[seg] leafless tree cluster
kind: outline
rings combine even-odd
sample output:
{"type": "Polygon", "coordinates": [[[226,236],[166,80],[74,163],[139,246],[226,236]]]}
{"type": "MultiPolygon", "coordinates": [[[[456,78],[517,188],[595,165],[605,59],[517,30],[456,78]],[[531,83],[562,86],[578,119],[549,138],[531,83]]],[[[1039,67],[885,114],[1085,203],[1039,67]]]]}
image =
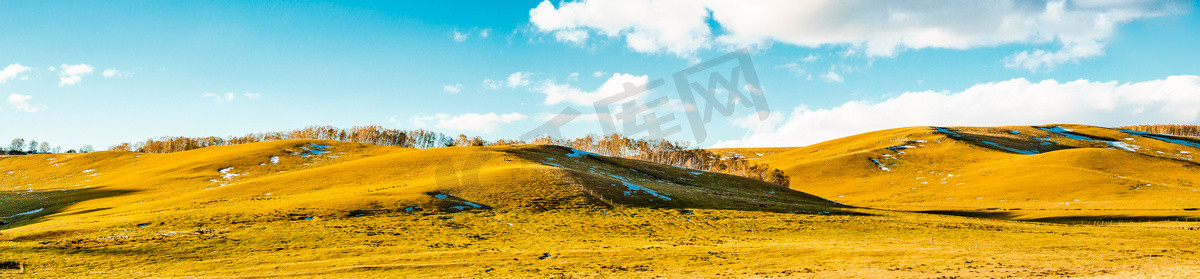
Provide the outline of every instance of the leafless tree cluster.
{"type": "Polygon", "coordinates": [[[211,146],[230,145],[258,142],[295,139],[311,139],[332,140],[390,146],[397,146],[415,148],[428,148],[450,146],[455,145],[456,140],[444,134],[426,130],[408,130],[386,129],[379,126],[358,126],[347,129],[341,129],[330,126],[311,126],[306,128],[283,132],[256,133],[239,136],[231,136],[226,138],[214,137],[165,137],[158,139],[148,139],[142,142],[117,144],[109,150],[133,151],[149,153],[164,153],[177,152],[202,148],[211,146]]]}
{"type": "MultiPolygon", "coordinates": [[[[35,140],[31,140],[27,143],[25,139],[15,138],[7,148],[0,147],[0,154],[7,155],[43,154],[52,153],[62,153],[62,147],[53,147],[46,141],[39,142],[35,140]]],[[[85,145],[78,151],[72,149],[67,151],[66,153],[87,152],[92,152],[92,149],[90,145],[85,145]]]]}
{"type": "Polygon", "coordinates": [[[1185,136],[1200,137],[1200,125],[1172,124],[1157,124],[1155,125],[1140,125],[1117,127],[1120,129],[1124,129],[1129,130],[1163,134],[1185,136]]]}
{"type": "Polygon", "coordinates": [[[676,142],[660,139],[632,139],[616,134],[604,136],[588,135],[584,137],[573,139],[558,139],[546,137],[534,139],[529,143],[536,144],[547,144],[564,146],[602,155],[620,157],[626,157],[665,164],[701,170],[724,173],[756,179],[783,186],[789,186],[789,177],[781,171],[762,164],[755,164],[742,157],[730,156],[721,156],[713,152],[692,146],[690,142],[676,142]]]}
{"type": "Polygon", "coordinates": [[[574,139],[560,139],[547,137],[537,138],[528,142],[517,140],[498,140],[490,142],[476,136],[459,135],[455,137],[426,130],[406,130],[386,129],[379,126],[359,126],[348,129],[340,129],[330,126],[311,126],[307,128],[284,132],[258,133],[225,138],[215,137],[166,137],[133,143],[124,143],[113,146],[109,150],[133,151],[149,153],[170,153],[222,145],[231,145],[267,141],[297,139],[318,139],[415,148],[429,148],[453,146],[492,146],[530,144],[559,145],[607,156],[632,158],[694,169],[724,173],[757,179],[786,187],[790,180],[782,171],[760,164],[754,164],[741,157],[720,156],[710,151],[694,147],[689,142],[676,142],[659,139],[632,139],[616,134],[604,136],[590,135],[574,139]]]}

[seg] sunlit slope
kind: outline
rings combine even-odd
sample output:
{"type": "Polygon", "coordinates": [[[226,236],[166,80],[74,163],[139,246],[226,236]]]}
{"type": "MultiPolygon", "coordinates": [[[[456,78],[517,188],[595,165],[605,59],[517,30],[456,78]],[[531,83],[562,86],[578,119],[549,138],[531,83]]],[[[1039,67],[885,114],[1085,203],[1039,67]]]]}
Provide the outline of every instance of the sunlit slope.
{"type": "Polygon", "coordinates": [[[235,221],[348,217],[388,212],[449,212],[479,210],[541,210],[561,208],[606,208],[614,206],[727,209],[819,213],[837,205],[821,198],[754,180],[627,159],[605,157],[556,146],[457,147],[428,149],[410,149],[318,140],[292,140],[214,147],[168,154],[149,154],[125,152],[98,152],[90,154],[9,156],[0,160],[0,222],[11,223],[8,228],[36,222],[40,226],[118,222],[142,223],[160,220],[203,219],[235,221]]]}
{"type": "Polygon", "coordinates": [[[911,210],[958,209],[1070,209],[1178,210],[1200,208],[1200,166],[1194,155],[1200,152],[1200,139],[1153,134],[1079,125],[1050,125],[1046,126],[976,127],[915,127],[884,130],[834,140],[764,156],[753,161],[781,169],[791,176],[792,188],[851,205],[911,210]]]}

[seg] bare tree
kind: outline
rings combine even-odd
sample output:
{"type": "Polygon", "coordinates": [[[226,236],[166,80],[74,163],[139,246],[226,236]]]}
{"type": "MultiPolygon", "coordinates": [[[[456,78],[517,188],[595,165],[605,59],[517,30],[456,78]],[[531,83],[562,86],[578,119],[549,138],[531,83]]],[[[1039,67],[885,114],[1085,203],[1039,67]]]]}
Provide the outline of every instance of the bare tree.
{"type": "Polygon", "coordinates": [[[25,144],[25,140],[23,139],[17,138],[12,141],[10,145],[10,148],[8,149],[9,153],[16,152],[21,152],[24,148],[25,144]]]}

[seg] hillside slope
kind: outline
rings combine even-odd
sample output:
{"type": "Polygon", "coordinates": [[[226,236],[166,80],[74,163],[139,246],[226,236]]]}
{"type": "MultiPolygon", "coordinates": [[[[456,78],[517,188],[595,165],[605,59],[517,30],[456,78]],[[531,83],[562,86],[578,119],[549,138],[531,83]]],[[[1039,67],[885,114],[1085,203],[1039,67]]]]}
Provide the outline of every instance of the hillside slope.
{"type": "Polygon", "coordinates": [[[449,212],[479,210],[541,210],[566,208],[650,207],[667,208],[698,208],[817,213],[830,211],[836,204],[814,196],[751,179],[715,173],[697,171],[627,159],[605,157],[556,146],[453,147],[429,149],[411,149],[319,140],[290,140],[215,147],[167,154],[150,154],[115,151],[73,155],[64,154],[3,157],[0,161],[0,221],[10,224],[0,228],[26,230],[72,224],[74,228],[107,226],[111,223],[147,223],[201,218],[235,222],[283,219],[305,219],[356,216],[388,212],[449,212]]]}
{"type": "Polygon", "coordinates": [[[775,149],[728,149],[720,151],[740,154],[782,170],[790,176],[793,188],[854,206],[911,210],[1035,209],[1040,210],[1179,210],[1200,208],[1200,162],[1194,156],[1200,152],[1200,139],[1079,125],[1048,125],[1043,126],[975,127],[910,127],[872,132],[782,151],[775,149]]]}

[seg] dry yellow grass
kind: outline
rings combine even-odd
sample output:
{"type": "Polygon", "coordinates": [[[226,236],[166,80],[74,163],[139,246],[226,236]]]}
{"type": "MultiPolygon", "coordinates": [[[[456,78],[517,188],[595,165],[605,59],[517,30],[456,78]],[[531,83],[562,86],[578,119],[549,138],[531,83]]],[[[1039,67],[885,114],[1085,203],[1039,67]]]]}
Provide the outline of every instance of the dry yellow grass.
{"type": "MultiPolygon", "coordinates": [[[[784,170],[791,178],[793,188],[850,205],[913,211],[934,210],[946,213],[1028,220],[1081,221],[1108,221],[1143,218],[1156,219],[1198,218],[1196,208],[1200,208],[1200,164],[1194,156],[1200,152],[1200,139],[1147,134],[1082,125],[1048,125],[1044,126],[980,127],[918,127],[894,129],[863,134],[767,155],[755,161],[784,170]]],[[[757,151],[750,149],[735,152],[753,153],[757,151]]]]}
{"type": "MultiPolygon", "coordinates": [[[[0,157],[0,228],[0,260],[25,263],[27,277],[65,277],[284,276],[293,277],[742,277],[1114,277],[1193,277],[1200,262],[1200,227],[1184,213],[1194,200],[1181,186],[1194,180],[1190,160],[1154,154],[1174,146],[1143,139],[1131,140],[1149,151],[1047,148],[1041,155],[1017,155],[972,143],[975,137],[1013,138],[1005,146],[1027,148],[1010,128],[1035,137],[1045,136],[1032,127],[961,129],[956,140],[927,127],[888,130],[795,150],[758,150],[755,161],[783,165],[792,175],[796,191],[754,180],[627,159],[593,156],[555,146],[468,147],[409,149],[320,140],[291,140],[216,147],[166,154],[118,152],[0,157]],[[837,193],[830,200],[902,210],[962,210],[956,214],[1049,221],[1089,214],[1102,217],[1066,223],[1025,222],[846,207],[806,193],[837,193]],[[914,170],[941,172],[951,170],[977,189],[949,183],[911,183],[914,170]],[[1130,190],[1103,178],[1108,174],[1149,181],[1152,187],[1130,190]],[[885,148],[911,140],[927,140],[901,155],[885,148]],[[1003,201],[967,198],[986,194],[995,197],[1030,195],[1040,199],[1003,201]],[[885,171],[867,159],[893,153],[885,171]],[[909,194],[891,183],[900,180],[906,185],[928,187],[909,194]],[[1028,208],[1021,210],[975,210],[998,204],[1028,208]],[[1069,205],[1055,205],[1063,195],[1082,200],[1069,205]],[[1121,216],[1161,216],[1137,223],[1121,216]],[[1000,176],[1018,178],[988,182],[1000,176]]],[[[1080,133],[1111,138],[1122,135],[1120,131],[1071,126],[1080,133]]],[[[1074,142],[1054,137],[1059,146],[1085,146],[1089,141],[1074,142]]],[[[18,272],[0,269],[0,277],[18,272]]]]}

